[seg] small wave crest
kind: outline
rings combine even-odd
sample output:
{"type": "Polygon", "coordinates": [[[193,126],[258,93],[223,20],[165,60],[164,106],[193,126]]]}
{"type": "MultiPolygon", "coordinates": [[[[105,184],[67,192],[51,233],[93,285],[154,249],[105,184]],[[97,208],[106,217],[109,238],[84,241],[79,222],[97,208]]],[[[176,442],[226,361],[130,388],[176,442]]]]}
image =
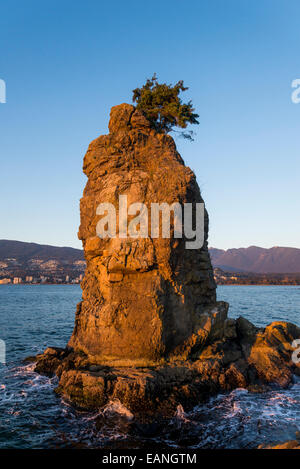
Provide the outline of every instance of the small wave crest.
{"type": "Polygon", "coordinates": [[[112,416],[116,416],[123,417],[129,420],[133,420],[134,416],[134,414],[118,400],[112,400],[114,401],[110,401],[104,408],[103,411],[103,415],[107,416],[111,415],[112,416]]]}

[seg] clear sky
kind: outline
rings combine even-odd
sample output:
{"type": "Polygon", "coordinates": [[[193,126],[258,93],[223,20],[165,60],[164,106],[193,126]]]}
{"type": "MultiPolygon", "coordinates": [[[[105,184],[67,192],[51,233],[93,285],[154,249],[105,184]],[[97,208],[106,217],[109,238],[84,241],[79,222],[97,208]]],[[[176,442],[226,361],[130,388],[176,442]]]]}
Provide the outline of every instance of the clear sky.
{"type": "Polygon", "coordinates": [[[57,245],[80,247],[77,235],[79,220],[79,201],[86,179],[82,172],[82,159],[90,141],[107,130],[110,107],[123,102],[131,102],[132,89],[143,84],[155,71],[161,81],[174,82],[182,78],[190,88],[185,99],[192,98],[200,117],[195,143],[177,139],[177,146],[185,161],[195,172],[210,215],[210,246],[222,248],[260,246],[291,246],[300,248],[300,181],[300,106],[291,102],[291,80],[300,78],[299,27],[300,5],[299,0],[186,0],[121,1],[7,0],[1,2],[0,23],[0,79],[5,80],[7,88],[7,104],[0,104],[0,148],[1,162],[0,185],[0,239],[12,239],[57,245]]]}

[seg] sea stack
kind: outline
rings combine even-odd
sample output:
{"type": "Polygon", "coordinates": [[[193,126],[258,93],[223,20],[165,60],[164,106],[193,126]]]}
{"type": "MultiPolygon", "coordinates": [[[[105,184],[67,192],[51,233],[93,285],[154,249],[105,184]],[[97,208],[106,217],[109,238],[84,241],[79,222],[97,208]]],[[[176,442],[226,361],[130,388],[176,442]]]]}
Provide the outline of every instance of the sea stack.
{"type": "Polygon", "coordinates": [[[185,238],[175,239],[173,235],[174,227],[171,223],[170,238],[152,238],[149,225],[149,238],[119,237],[119,225],[115,238],[100,239],[96,232],[96,225],[101,217],[95,214],[100,203],[111,203],[116,209],[117,221],[119,217],[119,197],[126,195],[128,204],[143,203],[150,212],[152,203],[181,204],[203,202],[194,173],[184,163],[178,152],[171,136],[157,132],[151,128],[150,123],[133,105],[122,104],[112,108],[109,125],[109,134],[101,136],[91,143],[85,156],[83,169],[88,179],[80,205],[81,221],[78,237],[82,240],[87,266],[85,277],[82,283],[83,299],[77,310],[75,329],[68,345],[75,350],[84,352],[91,361],[115,363],[151,363],[188,353],[206,339],[207,313],[214,308],[214,318],[225,319],[223,303],[219,311],[216,301],[216,287],[207,246],[208,226],[208,216],[205,214],[205,241],[202,249],[185,249],[185,238]]]}
{"type": "Polygon", "coordinates": [[[257,392],[263,390],[269,383],[284,387],[289,386],[293,378],[293,373],[300,374],[300,366],[294,355],[293,341],[300,338],[300,329],[291,323],[277,322],[260,329],[244,318],[233,319],[227,318],[228,303],[216,301],[216,287],[207,246],[208,230],[208,214],[204,212],[204,241],[199,248],[187,249],[185,237],[175,237],[175,216],[171,220],[170,237],[148,235],[143,237],[120,236],[119,207],[120,196],[126,196],[128,205],[139,203],[149,209],[151,204],[189,204],[193,207],[203,202],[194,174],[184,163],[171,136],[155,130],[145,116],[132,105],[122,104],[112,108],[109,125],[109,134],[100,136],[91,143],[85,156],[83,169],[88,179],[80,205],[81,220],[79,236],[83,244],[87,267],[82,286],[82,299],[77,308],[74,331],[67,346],[63,348],[50,347],[37,357],[36,371],[49,375],[56,374],[59,378],[58,393],[76,405],[86,409],[100,408],[115,398],[139,416],[172,416],[179,404],[188,410],[211,394],[241,387],[257,392]],[[102,219],[97,207],[104,203],[113,205],[116,210],[116,236],[103,238],[97,231],[98,222],[102,219]]]}

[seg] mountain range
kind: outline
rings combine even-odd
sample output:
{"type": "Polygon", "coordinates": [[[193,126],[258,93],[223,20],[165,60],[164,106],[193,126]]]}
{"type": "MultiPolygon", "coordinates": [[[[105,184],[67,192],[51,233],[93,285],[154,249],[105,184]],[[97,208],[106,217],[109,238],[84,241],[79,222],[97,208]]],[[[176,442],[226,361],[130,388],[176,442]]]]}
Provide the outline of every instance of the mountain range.
{"type": "MultiPolygon", "coordinates": [[[[213,266],[223,269],[221,270],[260,273],[300,273],[300,249],[287,247],[273,247],[268,249],[255,246],[251,246],[247,248],[238,248],[225,250],[214,248],[209,248],[213,266]]],[[[54,260],[63,263],[71,263],[84,260],[83,250],[67,247],[59,247],[18,241],[6,240],[0,240],[0,261],[4,261],[8,259],[14,259],[21,264],[26,264],[32,259],[39,259],[45,261],[54,260]]]]}
{"type": "Polygon", "coordinates": [[[221,268],[221,270],[260,273],[300,273],[300,249],[287,247],[273,247],[268,249],[255,246],[249,246],[251,247],[224,250],[213,248],[209,249],[213,266],[221,268]]]}
{"type": "Polygon", "coordinates": [[[4,261],[8,259],[13,259],[22,264],[26,263],[31,259],[39,259],[44,261],[53,260],[70,263],[79,260],[84,260],[83,250],[67,247],[59,247],[48,245],[9,240],[0,240],[0,261],[4,261]]]}

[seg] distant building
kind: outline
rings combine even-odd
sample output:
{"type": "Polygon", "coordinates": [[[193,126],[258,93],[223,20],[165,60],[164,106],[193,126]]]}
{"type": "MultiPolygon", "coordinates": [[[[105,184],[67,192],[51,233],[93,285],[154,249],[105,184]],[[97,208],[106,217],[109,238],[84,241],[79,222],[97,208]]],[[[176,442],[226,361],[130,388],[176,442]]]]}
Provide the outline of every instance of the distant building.
{"type": "Polygon", "coordinates": [[[40,269],[48,271],[52,271],[55,272],[58,268],[60,264],[59,261],[50,259],[50,260],[47,261],[40,264],[40,269]]]}
{"type": "Polygon", "coordinates": [[[18,284],[22,283],[22,278],[18,277],[14,277],[13,280],[13,284],[18,284]]]}
{"type": "Polygon", "coordinates": [[[66,283],[69,283],[70,279],[69,275],[66,275],[65,280],[66,283]]]}
{"type": "Polygon", "coordinates": [[[26,283],[32,283],[33,281],[33,277],[31,276],[26,276],[26,280],[25,278],[26,283]]]}
{"type": "Polygon", "coordinates": [[[9,278],[3,278],[5,279],[0,279],[0,284],[9,284],[11,283],[11,279],[9,278]]]}
{"type": "Polygon", "coordinates": [[[30,264],[39,266],[40,265],[43,263],[43,260],[39,259],[30,259],[29,262],[30,264]]]}
{"type": "Polygon", "coordinates": [[[14,258],[9,258],[5,259],[5,262],[10,266],[18,266],[20,265],[18,261],[14,258]]]}
{"type": "Polygon", "coordinates": [[[63,279],[59,277],[54,277],[53,280],[54,283],[62,283],[63,281],[63,279]]]}
{"type": "Polygon", "coordinates": [[[75,261],[74,264],[74,265],[79,267],[82,268],[86,268],[86,261],[82,260],[77,260],[79,261],[75,261]]]}

